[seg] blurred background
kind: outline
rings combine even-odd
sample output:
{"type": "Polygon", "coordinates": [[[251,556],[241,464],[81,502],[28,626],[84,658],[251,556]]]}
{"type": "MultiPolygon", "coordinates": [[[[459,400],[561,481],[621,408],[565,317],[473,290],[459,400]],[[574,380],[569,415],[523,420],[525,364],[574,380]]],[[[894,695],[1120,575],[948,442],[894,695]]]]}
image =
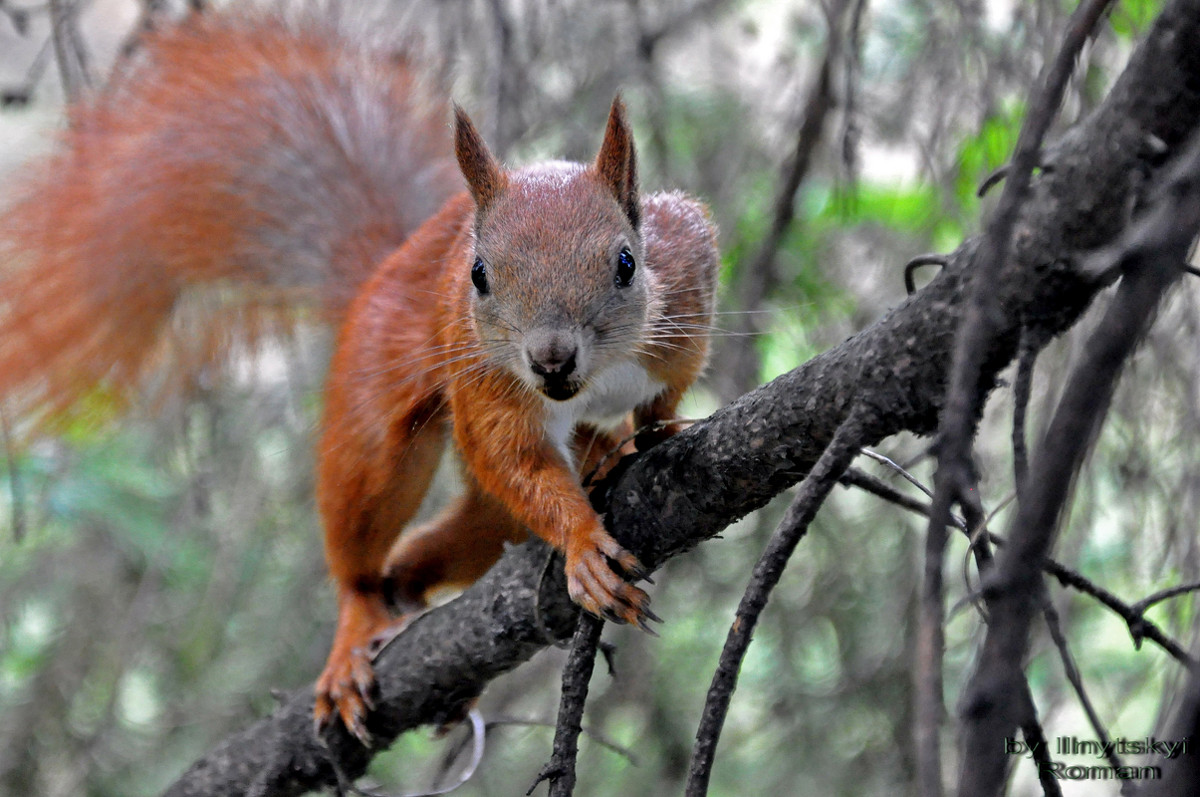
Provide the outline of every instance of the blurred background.
{"type": "MultiPolygon", "coordinates": [[[[758,0],[383,0],[353,4],[366,37],[422,41],[434,73],[472,114],[497,152],[512,164],[544,157],[591,158],[614,92],[623,92],[638,138],[642,189],[682,189],[706,199],[719,226],[724,267],[713,366],[681,410],[695,418],[843,340],[904,300],[903,265],[917,253],[950,251],[979,228],[996,196],[979,200],[975,188],[1011,151],[1030,87],[1057,44],[1072,5],[1052,0],[758,0]],[[824,113],[820,130],[802,133],[803,121],[824,113]],[[793,169],[796,151],[808,152],[807,169],[793,169]]],[[[28,439],[6,420],[0,457],[0,796],[155,794],[222,737],[273,708],[272,690],[303,688],[320,672],[332,633],[335,603],[324,570],[313,492],[313,450],[332,332],[303,324],[295,334],[184,400],[150,402],[116,418],[99,406],[52,438],[28,439]]],[[[712,795],[892,795],[912,792],[910,662],[924,520],[862,493],[839,488],[800,547],[762,620],[741,677],[713,773],[712,795]]],[[[1175,295],[1124,380],[1094,456],[1081,478],[1057,557],[1129,602],[1200,575],[1197,289],[1189,283],[1175,295]]],[[[609,626],[617,674],[596,670],[582,744],[579,794],[679,794],[705,692],[749,570],[788,500],[786,495],[714,540],[668,564],[652,592],[662,638],[609,626]]],[[[1158,734],[1181,670],[1151,644],[1136,650],[1122,621],[1087,598],[1053,585],[1050,590],[1099,715],[1114,738],[1158,734]]],[[[50,7],[36,0],[0,0],[0,204],[8,181],[50,146],[63,121],[63,87],[48,40],[50,7]]],[[[462,795],[523,794],[549,753],[563,651],[551,650],[490,687],[480,705],[489,726],[486,756],[462,795]]],[[[1083,56],[1063,109],[1060,130],[1101,100],[1160,4],[1154,0],[1120,0],[1083,56]]],[[[184,3],[62,0],[81,49],[80,87],[99,85],[151,5],[178,16],[184,3]]],[[[444,738],[416,731],[375,760],[369,779],[396,792],[428,788],[462,740],[461,729],[444,738]]],[[[1096,738],[1064,677],[1059,656],[1039,626],[1029,673],[1047,734],[1096,738]]],[[[982,632],[960,569],[966,545],[956,538],[951,549],[946,701],[952,714],[982,632]]],[[[985,506],[996,509],[1012,492],[1009,390],[994,393],[977,445],[985,506]]],[[[1087,318],[1039,361],[1029,427],[1034,437],[1089,326],[1087,318]]],[[[1198,648],[1191,594],[1158,604],[1148,615],[1190,651],[1198,648]]],[[[931,483],[923,440],[898,437],[879,449],[931,483]]],[[[1012,794],[1039,794],[1028,762],[1016,767],[1012,794]]],[[[1117,794],[1109,783],[1063,783],[1064,794],[1117,794]]],[[[863,458],[858,466],[910,493],[909,484],[863,458]]],[[[450,464],[433,503],[453,487],[450,464]]]]}

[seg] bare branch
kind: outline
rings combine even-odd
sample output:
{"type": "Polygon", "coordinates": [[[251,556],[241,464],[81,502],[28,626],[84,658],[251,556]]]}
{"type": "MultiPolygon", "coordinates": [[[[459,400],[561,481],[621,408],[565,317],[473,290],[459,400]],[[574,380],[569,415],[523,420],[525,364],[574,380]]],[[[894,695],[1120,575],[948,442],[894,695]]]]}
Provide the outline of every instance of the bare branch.
{"type": "Polygon", "coordinates": [[[1123,766],[1114,749],[1110,747],[1108,734],[1088,694],[1062,628],[1057,610],[1047,593],[1042,594],[1042,613],[1052,640],[1059,653],[1066,677],[1074,690],[1086,714],[1099,742],[1106,755],[1111,766],[1115,768],[1123,766]]]}
{"type": "Polygon", "coordinates": [[[1089,343],[1087,351],[1070,378],[1024,490],[1023,499],[1008,535],[1009,543],[985,593],[992,613],[979,668],[968,686],[963,713],[966,734],[960,791],[963,796],[996,794],[1005,768],[1001,742],[1015,724],[1009,699],[1017,685],[1027,645],[1029,626],[1042,586],[1040,570],[1053,544],[1059,518],[1066,504],[1070,487],[1103,417],[1121,368],[1144,334],[1163,294],[1181,276],[1178,267],[1200,226],[1200,136],[1196,138],[1175,169],[1146,220],[1130,230],[1131,245],[1122,261],[1126,271],[1115,297],[1089,343]],[[1151,248],[1147,241],[1158,240],[1158,249],[1151,248]],[[1157,235],[1146,235],[1151,224],[1157,235]]]}
{"type": "Polygon", "coordinates": [[[1037,718],[1036,709],[1027,681],[1024,681],[1021,698],[1023,718],[1020,722],[1022,734],[1028,745],[1037,768],[1038,778],[1043,790],[1044,797],[1061,797],[1061,790],[1051,765],[1052,761],[1049,752],[1049,746],[1040,723],[1037,718]]]}
{"type": "Polygon", "coordinates": [[[955,502],[962,506],[970,524],[972,513],[981,513],[971,452],[975,428],[987,391],[980,377],[986,372],[986,360],[1003,318],[999,295],[993,290],[1009,255],[1011,240],[1038,160],[1043,138],[1055,116],[1078,53],[1110,0],[1083,0],[1070,20],[1062,46],[1049,68],[1019,132],[1016,151],[998,206],[974,260],[977,274],[956,340],[956,348],[937,438],[938,469],[935,478],[935,491],[926,542],[926,557],[918,629],[916,703],[918,792],[925,797],[937,797],[942,794],[942,772],[940,756],[940,729],[943,718],[941,655],[944,645],[944,604],[942,571],[949,516],[955,502]]]}
{"type": "Polygon", "coordinates": [[[1189,669],[1194,670],[1200,668],[1200,664],[1176,642],[1167,636],[1151,621],[1133,607],[1079,574],[1066,568],[1049,558],[1044,565],[1045,572],[1055,577],[1061,584],[1075,589],[1094,598],[1121,617],[1127,623],[1136,648],[1140,649],[1143,639],[1148,639],[1154,642],[1174,658],[1189,669]]]}
{"type": "Polygon", "coordinates": [[[863,432],[861,425],[861,412],[854,409],[801,485],[793,501],[756,564],[749,584],[741,600],[709,689],[696,739],[685,794],[689,797],[703,797],[707,792],[716,748],[741,667],[759,617],[796,546],[803,537],[821,505],[857,453],[863,432]]]}
{"type": "Polygon", "coordinates": [[[604,621],[587,613],[581,613],[574,635],[569,656],[563,671],[561,699],[550,762],[543,766],[525,795],[530,795],[543,780],[549,780],[549,797],[568,797],[573,793],[576,780],[575,766],[585,704],[604,621]]]}
{"type": "MultiPolygon", "coordinates": [[[[1136,649],[1140,649],[1143,639],[1149,639],[1189,670],[1200,666],[1178,643],[1169,637],[1155,624],[1146,618],[1136,607],[1125,602],[1087,578],[1049,557],[1043,565],[1044,572],[1052,576],[1065,587],[1071,588],[1091,597],[1124,620],[1130,629],[1136,649]]],[[[929,505],[900,493],[879,480],[854,468],[849,468],[839,481],[845,485],[858,487],[898,506],[928,517],[930,510],[929,505]]],[[[969,537],[971,532],[962,518],[952,517],[952,525],[969,537]]],[[[986,536],[990,543],[998,548],[1003,548],[1004,538],[990,533],[986,536]]]]}
{"type": "Polygon", "coordinates": [[[1183,594],[1200,590],[1200,581],[1181,585],[1156,592],[1140,600],[1131,607],[1134,612],[1140,615],[1144,614],[1147,610],[1158,603],[1183,594]]]}

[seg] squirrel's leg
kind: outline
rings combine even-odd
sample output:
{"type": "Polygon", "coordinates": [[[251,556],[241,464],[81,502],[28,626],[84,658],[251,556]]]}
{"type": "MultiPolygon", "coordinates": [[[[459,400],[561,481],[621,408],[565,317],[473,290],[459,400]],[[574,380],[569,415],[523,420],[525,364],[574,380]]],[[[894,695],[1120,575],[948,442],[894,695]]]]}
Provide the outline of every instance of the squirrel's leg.
{"type": "MultiPolygon", "coordinates": [[[[502,555],[505,543],[520,543],[528,538],[529,531],[513,517],[499,500],[484,492],[469,474],[465,474],[466,491],[432,521],[402,534],[393,546],[383,571],[386,587],[396,608],[403,613],[424,609],[428,595],[436,590],[464,588],[478,580],[502,555]]],[[[621,443],[630,433],[630,425],[624,424],[615,432],[602,431],[586,426],[578,428],[573,444],[582,475],[598,468],[596,478],[601,478],[630,446],[621,447],[621,443]]]]}
{"type": "MultiPolygon", "coordinates": [[[[321,457],[320,492],[328,565],[337,588],[338,620],[330,655],[315,688],[314,720],[319,733],[337,716],[367,746],[371,741],[364,725],[375,683],[370,650],[372,640],[396,622],[388,602],[382,567],[396,538],[418,509],[444,451],[446,429],[439,420],[416,424],[415,431],[395,433],[385,446],[395,456],[371,456],[362,448],[347,444],[337,429],[327,424],[326,438],[339,444],[325,446],[321,457]]],[[[398,428],[412,430],[414,425],[402,424],[398,428]]]]}
{"type": "Polygon", "coordinates": [[[611,470],[623,456],[634,452],[632,441],[632,426],[627,418],[621,425],[611,430],[602,430],[587,424],[579,425],[575,430],[573,442],[573,450],[585,491],[589,490],[611,470]]]}
{"type": "Polygon", "coordinates": [[[607,532],[580,485],[574,457],[561,450],[555,440],[547,435],[544,417],[535,401],[513,390],[499,378],[484,377],[454,392],[452,403],[455,440],[467,468],[485,490],[498,498],[521,523],[565,554],[568,589],[574,602],[593,614],[641,625],[654,616],[648,611],[649,597],[625,578],[641,578],[644,572],[639,562],[607,532]]]}
{"type": "Polygon", "coordinates": [[[528,538],[528,532],[498,500],[484,492],[468,474],[465,492],[432,521],[403,534],[393,546],[383,570],[385,581],[397,607],[405,612],[424,608],[429,593],[442,588],[463,588],[473,583],[499,559],[506,542],[521,542],[528,538]]]}
{"type": "Polygon", "coordinates": [[[638,432],[635,443],[638,450],[643,451],[665,440],[684,428],[677,423],[667,423],[677,418],[676,409],[682,398],[682,390],[670,387],[646,405],[636,409],[633,414],[634,429],[638,432]]]}

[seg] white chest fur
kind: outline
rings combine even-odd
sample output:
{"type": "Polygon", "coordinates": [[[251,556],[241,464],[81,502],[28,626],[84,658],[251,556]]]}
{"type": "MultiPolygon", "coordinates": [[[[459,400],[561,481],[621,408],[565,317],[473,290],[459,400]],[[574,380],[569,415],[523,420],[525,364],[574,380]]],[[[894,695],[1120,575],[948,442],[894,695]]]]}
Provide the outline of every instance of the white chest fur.
{"type": "Polygon", "coordinates": [[[607,369],[589,384],[586,390],[564,403],[545,399],[546,417],[545,426],[547,438],[558,448],[568,462],[574,462],[570,450],[571,434],[578,423],[588,423],[602,429],[609,429],[618,425],[631,410],[657,396],[664,389],[664,384],[654,378],[638,363],[624,362],[607,369]]]}

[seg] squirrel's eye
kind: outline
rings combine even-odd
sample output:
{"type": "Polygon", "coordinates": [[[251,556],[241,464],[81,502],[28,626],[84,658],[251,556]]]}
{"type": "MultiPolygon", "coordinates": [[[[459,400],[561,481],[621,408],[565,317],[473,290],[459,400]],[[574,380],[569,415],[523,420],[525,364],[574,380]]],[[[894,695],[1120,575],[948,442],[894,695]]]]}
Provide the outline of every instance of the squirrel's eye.
{"type": "Polygon", "coordinates": [[[474,262],[471,272],[471,276],[472,282],[480,295],[485,295],[489,293],[489,288],[485,266],[482,260],[477,257],[474,262]]]}
{"type": "Polygon", "coordinates": [[[617,257],[617,266],[615,278],[615,283],[617,287],[622,288],[631,286],[636,269],[636,264],[633,256],[628,247],[624,247],[620,251],[617,257]]]}

